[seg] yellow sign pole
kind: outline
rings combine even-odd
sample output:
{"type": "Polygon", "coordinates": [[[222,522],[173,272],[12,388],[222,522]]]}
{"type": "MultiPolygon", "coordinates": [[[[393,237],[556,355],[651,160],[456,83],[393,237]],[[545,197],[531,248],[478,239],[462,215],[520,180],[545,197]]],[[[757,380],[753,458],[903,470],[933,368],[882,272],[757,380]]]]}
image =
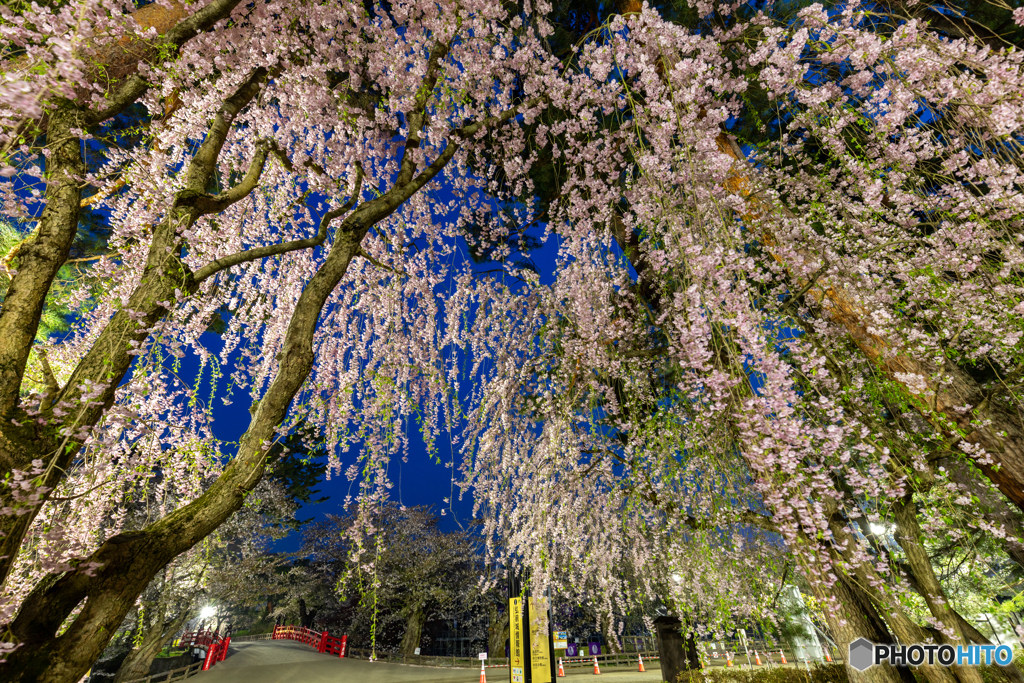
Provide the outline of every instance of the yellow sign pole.
{"type": "Polygon", "coordinates": [[[529,618],[531,683],[551,683],[551,669],[550,648],[548,628],[548,607],[546,598],[534,597],[529,597],[528,614],[529,618]]]}
{"type": "Polygon", "coordinates": [[[511,683],[525,683],[525,669],[526,665],[525,636],[523,629],[523,606],[521,598],[509,598],[509,619],[510,637],[509,646],[511,683]]]}

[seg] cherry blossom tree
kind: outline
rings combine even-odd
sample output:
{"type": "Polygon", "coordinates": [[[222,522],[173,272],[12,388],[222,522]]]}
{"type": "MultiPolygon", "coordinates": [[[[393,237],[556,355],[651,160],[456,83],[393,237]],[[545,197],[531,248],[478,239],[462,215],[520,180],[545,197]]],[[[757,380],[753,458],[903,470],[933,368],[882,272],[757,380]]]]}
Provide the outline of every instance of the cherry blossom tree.
{"type": "MultiPolygon", "coordinates": [[[[474,411],[466,468],[493,533],[539,572],[580,557],[589,558],[612,594],[623,554],[656,577],[659,554],[690,568],[710,564],[703,587],[713,585],[730,526],[779,533],[818,593],[842,644],[863,635],[896,633],[903,642],[974,639],[949,603],[922,541],[946,519],[941,510],[978,504],[966,490],[999,488],[1002,507],[1021,504],[1019,358],[1020,103],[1015,87],[988,89],[1005,74],[1013,84],[1021,77],[1020,52],[961,38],[950,42],[912,17],[873,4],[807,8],[781,26],[765,15],[730,23],[743,7],[696,3],[698,15],[712,17],[707,35],[685,34],[648,11],[628,23],[616,18],[580,61],[580,89],[610,89],[604,108],[587,119],[571,115],[538,127],[565,160],[549,228],[563,239],[556,285],[531,290],[530,315],[515,324],[494,320],[514,342],[499,356],[474,411]],[[778,131],[749,153],[724,131],[732,118],[758,118],[778,131]],[[899,600],[905,571],[928,605],[927,630],[908,616],[899,600]],[[871,543],[867,522],[895,524],[898,553],[871,543]],[[562,527],[583,518],[589,531],[558,559],[562,527]],[[965,91],[948,87],[967,67],[980,79],[965,91]],[[747,99],[766,101],[768,112],[746,107],[747,99]],[[982,107],[968,92],[985,92],[982,107]]],[[[1013,530],[976,506],[960,537],[972,527],[1003,537],[1013,530]]],[[[925,669],[929,680],[977,680],[976,671],[925,669]]],[[[877,668],[863,677],[891,678],[896,673],[877,668]]],[[[680,604],[693,604],[692,589],[677,592],[680,604]]]]}
{"type": "MultiPolygon", "coordinates": [[[[16,252],[0,318],[0,461],[4,473],[0,574],[8,601],[5,680],[75,680],[155,574],[227,520],[263,476],[267,449],[300,422],[318,427],[331,456],[330,475],[344,471],[355,485],[354,561],[373,563],[374,516],[388,495],[388,461],[407,454],[406,420],[416,415],[430,448],[443,428],[463,444],[465,482],[484,517],[489,558],[513,568],[527,564],[540,590],[559,572],[584,572],[601,586],[599,613],[620,614],[641,596],[670,598],[696,628],[721,629],[729,617],[764,613],[769,593],[743,604],[725,598],[751,583],[780,581],[785,547],[820,598],[838,641],[889,631],[911,643],[931,636],[898,601],[906,566],[927,603],[930,627],[950,643],[967,638],[921,543],[946,508],[969,508],[968,527],[1007,537],[1006,504],[1024,505],[1020,407],[1022,53],[968,34],[962,21],[940,35],[908,5],[810,5],[789,16],[745,3],[694,1],[686,23],[675,23],[648,6],[629,2],[567,47],[547,20],[547,3],[238,4],[229,0],[146,6],[85,0],[2,15],[9,42],[1,106],[5,214],[38,224],[16,252]],[[46,296],[77,232],[84,184],[93,184],[113,226],[110,255],[94,264],[101,294],[62,341],[35,342],[46,296]],[[117,512],[105,501],[159,466],[184,503],[135,533],[101,522],[117,512]],[[196,356],[207,377],[252,401],[252,422],[230,452],[212,436],[213,405],[177,372],[185,355],[196,356]],[[148,145],[111,154],[101,173],[88,172],[82,144],[133,102],[150,112],[148,145]],[[38,558],[46,577],[21,579],[11,570],[55,505],[71,501],[82,513],[81,536],[38,558]],[[510,259],[511,237],[535,222],[560,250],[550,285],[510,259]],[[542,204],[531,199],[543,160],[558,160],[558,188],[542,204]],[[861,522],[895,524],[900,555],[872,542],[861,522]],[[216,314],[226,319],[221,350],[209,349],[202,336],[216,314]],[[463,247],[500,265],[489,277],[476,277],[463,247]],[[762,136],[729,137],[732,121],[762,136]],[[625,562],[638,581],[628,587],[617,573],[625,562]],[[560,531],[583,524],[587,531],[566,542],[560,531]]],[[[924,668],[929,683],[979,683],[974,670],[924,668]]],[[[894,681],[898,673],[875,667],[853,680],[894,681]]]]}
{"type": "Polygon", "coordinates": [[[281,609],[294,616],[296,603],[303,598],[318,609],[322,623],[338,623],[356,647],[373,648],[377,652],[396,651],[411,657],[422,644],[428,622],[454,618],[464,621],[469,613],[484,612],[484,602],[490,598],[480,591],[481,556],[477,539],[468,531],[443,531],[438,528],[440,517],[425,506],[404,507],[389,501],[372,516],[373,527],[368,534],[358,514],[330,515],[324,520],[312,523],[304,529],[302,554],[305,562],[296,568],[298,575],[290,605],[282,605],[281,609]],[[368,552],[360,556],[351,545],[353,535],[368,543],[368,552]],[[354,556],[362,559],[353,563],[354,556]]]}
{"type": "MultiPolygon", "coordinates": [[[[6,680],[77,680],[154,575],[178,554],[191,548],[237,510],[263,474],[266,449],[300,419],[321,425],[335,454],[361,435],[371,458],[389,452],[394,411],[418,402],[440,406],[435,288],[468,277],[468,267],[451,259],[453,242],[477,181],[466,173],[465,159],[481,131],[502,130],[508,146],[517,145],[516,116],[531,118],[548,97],[559,65],[540,49],[543,32],[489,3],[406,4],[365,8],[358,4],[175,2],[134,9],[131,4],[86,0],[3,15],[5,35],[15,49],[6,54],[3,106],[5,212],[39,224],[11,261],[14,271],[0,315],[0,413],[3,417],[0,463],[6,474],[0,576],[7,586],[20,547],[62,486],[75,486],[76,500],[97,499],[132,475],[158,466],[176,483],[219,474],[206,490],[193,488],[193,499],[135,533],[91,524],[92,533],[59,564],[44,558],[53,574],[9,599],[6,639],[13,647],[1,669],[6,680]],[[27,372],[44,299],[77,231],[83,184],[98,184],[114,228],[111,255],[95,264],[104,279],[103,296],[61,343],[47,343],[51,368],[40,385],[27,372]],[[252,423],[228,462],[210,431],[211,406],[177,376],[175,360],[187,352],[198,355],[205,370],[247,391],[254,403],[252,423]],[[111,117],[137,101],[151,113],[151,146],[112,155],[102,174],[86,173],[82,144],[111,117]],[[210,353],[199,339],[216,311],[226,304],[231,316],[221,354],[210,353]],[[441,203],[426,198],[442,177],[465,198],[441,203]],[[37,177],[45,189],[22,193],[20,178],[37,177]],[[529,95],[514,99],[513,85],[529,95]]],[[[441,418],[427,415],[428,431],[441,418]]]]}

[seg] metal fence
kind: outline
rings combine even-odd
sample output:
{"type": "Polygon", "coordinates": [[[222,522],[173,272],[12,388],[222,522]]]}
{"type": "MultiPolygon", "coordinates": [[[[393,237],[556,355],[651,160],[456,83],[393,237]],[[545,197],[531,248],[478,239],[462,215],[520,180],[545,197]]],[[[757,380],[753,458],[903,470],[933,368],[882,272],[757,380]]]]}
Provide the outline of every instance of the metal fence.
{"type": "MultiPolygon", "coordinates": [[[[480,668],[480,660],[476,657],[436,656],[432,655],[406,655],[399,653],[376,652],[375,661],[447,668],[480,668]]],[[[596,659],[601,666],[637,666],[639,655],[646,660],[658,661],[658,652],[653,651],[632,652],[596,655],[596,659]]],[[[595,656],[585,656],[587,657],[561,658],[564,668],[593,666],[595,656]]],[[[495,657],[486,659],[486,668],[509,668],[509,659],[504,657],[495,657]]],[[[362,648],[349,648],[349,656],[365,659],[370,659],[373,654],[371,650],[362,648]]]]}

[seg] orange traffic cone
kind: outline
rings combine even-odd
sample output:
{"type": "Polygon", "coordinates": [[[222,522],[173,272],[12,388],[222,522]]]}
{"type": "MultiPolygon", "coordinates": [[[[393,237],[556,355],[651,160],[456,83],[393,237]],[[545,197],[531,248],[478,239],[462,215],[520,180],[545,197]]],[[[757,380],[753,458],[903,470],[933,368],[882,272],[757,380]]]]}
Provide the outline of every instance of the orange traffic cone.
{"type": "Polygon", "coordinates": [[[725,656],[726,656],[726,666],[728,667],[732,667],[733,665],[731,653],[727,652],[725,656]]]}
{"type": "Polygon", "coordinates": [[[781,663],[783,664],[787,664],[787,661],[784,655],[784,653],[782,649],[780,649],[780,653],[781,663]]]}
{"type": "Polygon", "coordinates": [[[757,651],[755,651],[755,661],[756,665],[761,666],[762,664],[757,651]]]}
{"type": "Polygon", "coordinates": [[[562,659],[563,658],[559,658],[558,672],[557,675],[559,677],[565,677],[566,673],[565,675],[562,659]]]}
{"type": "Polygon", "coordinates": [[[601,671],[600,673],[597,657],[595,655],[594,660],[594,672],[592,672],[596,675],[600,675],[601,671]]]}
{"type": "Polygon", "coordinates": [[[486,683],[485,666],[485,662],[481,659],[481,664],[480,683],[486,683]]]}
{"type": "Polygon", "coordinates": [[[827,662],[831,663],[832,661],[829,655],[828,649],[826,648],[825,647],[824,651],[826,662],[827,662]]]}
{"type": "Polygon", "coordinates": [[[645,668],[642,660],[642,656],[638,654],[639,662],[639,672],[645,672],[645,668]]]}

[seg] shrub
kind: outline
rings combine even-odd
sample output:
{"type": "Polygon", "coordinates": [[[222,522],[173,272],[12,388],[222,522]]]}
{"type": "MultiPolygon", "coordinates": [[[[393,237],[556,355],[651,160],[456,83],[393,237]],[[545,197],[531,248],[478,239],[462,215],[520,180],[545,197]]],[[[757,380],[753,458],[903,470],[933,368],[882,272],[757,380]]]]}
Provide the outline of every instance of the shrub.
{"type": "MultiPolygon", "coordinates": [[[[680,673],[676,683],[849,683],[844,666],[839,664],[826,664],[812,667],[809,674],[804,668],[774,666],[757,669],[739,669],[734,671],[712,668],[701,671],[685,671],[680,673]]],[[[1004,683],[1001,681],[994,681],[990,683],[1004,683]]]]}
{"type": "MultiPolygon", "coordinates": [[[[704,671],[685,671],[680,673],[676,683],[850,683],[844,665],[832,663],[811,668],[809,676],[806,669],[791,667],[770,667],[753,670],[749,669],[728,670],[724,669],[708,669],[704,671]]],[[[978,666],[980,675],[985,683],[1015,683],[1016,679],[1010,678],[1002,666],[978,666]]],[[[925,679],[916,669],[912,669],[915,677],[919,683],[925,683],[925,679]]],[[[1014,662],[1020,668],[1022,664],[1022,657],[1015,657],[1014,662]]]]}

